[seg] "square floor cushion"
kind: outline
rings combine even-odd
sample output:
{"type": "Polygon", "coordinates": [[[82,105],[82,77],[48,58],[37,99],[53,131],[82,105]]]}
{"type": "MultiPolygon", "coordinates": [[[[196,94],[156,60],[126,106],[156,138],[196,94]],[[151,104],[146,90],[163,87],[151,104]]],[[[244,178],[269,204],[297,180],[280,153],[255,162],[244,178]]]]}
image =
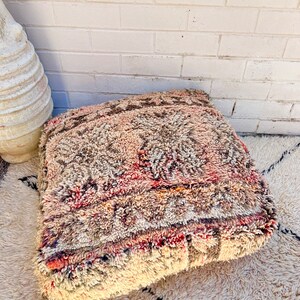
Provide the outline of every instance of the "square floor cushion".
{"type": "Polygon", "coordinates": [[[254,252],[266,242],[276,226],[274,205],[265,181],[255,168],[246,147],[220,113],[213,106],[204,92],[185,90],[135,96],[120,100],[70,111],[51,120],[45,126],[40,145],[41,166],[39,176],[39,187],[41,195],[41,209],[37,271],[43,295],[48,299],[105,299],[127,294],[131,291],[148,285],[166,276],[215,261],[235,259],[254,252]]]}

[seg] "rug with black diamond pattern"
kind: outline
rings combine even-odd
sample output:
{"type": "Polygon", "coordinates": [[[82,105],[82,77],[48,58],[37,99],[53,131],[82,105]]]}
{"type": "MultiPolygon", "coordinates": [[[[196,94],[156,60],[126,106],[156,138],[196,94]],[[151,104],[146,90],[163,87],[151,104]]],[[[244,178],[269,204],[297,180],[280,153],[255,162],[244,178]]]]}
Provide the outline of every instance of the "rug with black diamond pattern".
{"type": "MultiPolygon", "coordinates": [[[[300,299],[300,151],[300,137],[276,137],[258,136],[243,138],[257,164],[257,168],[264,174],[268,181],[276,203],[278,212],[279,226],[269,243],[255,254],[233,261],[215,263],[170,277],[164,279],[152,286],[147,287],[128,296],[118,298],[118,300],[141,300],[232,299],[300,299]]],[[[38,195],[36,178],[38,159],[33,159],[25,164],[9,165],[0,160],[0,300],[16,299],[36,300],[40,299],[36,280],[33,273],[33,265],[32,260],[35,254],[35,242],[39,200],[38,195]]]]}

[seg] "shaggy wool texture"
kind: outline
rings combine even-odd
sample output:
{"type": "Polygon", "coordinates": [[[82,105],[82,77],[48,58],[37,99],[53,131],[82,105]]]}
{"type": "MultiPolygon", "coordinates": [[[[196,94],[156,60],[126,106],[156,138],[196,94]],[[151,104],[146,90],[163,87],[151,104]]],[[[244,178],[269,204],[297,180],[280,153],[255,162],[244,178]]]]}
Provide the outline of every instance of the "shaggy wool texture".
{"type": "Polygon", "coordinates": [[[40,145],[41,168],[39,178],[42,211],[40,225],[37,271],[43,295],[52,300],[67,299],[107,299],[113,296],[123,295],[156,282],[162,278],[195,267],[217,261],[225,261],[242,257],[259,249],[271,235],[277,225],[274,204],[267,185],[260,173],[256,171],[245,144],[240,140],[221,114],[213,107],[205,92],[184,90],[144,95],[71,111],[49,121],[45,126],[40,145]]]}
{"type": "MultiPolygon", "coordinates": [[[[270,299],[300,299],[300,285],[299,281],[300,273],[300,184],[300,137],[256,136],[243,138],[260,171],[265,171],[265,176],[269,183],[276,203],[279,225],[268,243],[259,251],[249,256],[228,262],[220,262],[214,263],[169,277],[125,297],[118,298],[118,300],[164,300],[249,299],[253,300],[270,299]],[[266,172],[271,167],[270,171],[266,172]]],[[[0,201],[1,205],[0,218],[0,299],[29,300],[41,300],[41,299],[32,261],[36,254],[35,238],[37,233],[36,221],[39,205],[39,198],[36,190],[37,160],[32,160],[27,163],[9,166],[8,171],[4,178],[0,183],[0,201]]]]}

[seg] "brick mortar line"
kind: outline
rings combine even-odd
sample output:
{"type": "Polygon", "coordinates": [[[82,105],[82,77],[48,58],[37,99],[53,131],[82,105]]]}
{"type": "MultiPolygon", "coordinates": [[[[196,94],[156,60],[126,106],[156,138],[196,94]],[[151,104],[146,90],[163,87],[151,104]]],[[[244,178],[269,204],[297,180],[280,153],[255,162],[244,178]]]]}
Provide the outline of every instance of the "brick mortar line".
{"type": "MultiPolygon", "coordinates": [[[[188,7],[203,8],[207,7],[208,8],[229,8],[227,9],[233,8],[242,10],[251,9],[258,9],[276,11],[280,12],[285,11],[283,12],[289,11],[294,12],[294,9],[300,8],[300,3],[294,7],[283,7],[285,6],[280,7],[268,6],[264,7],[260,6],[245,6],[231,5],[226,3],[222,5],[197,4],[193,3],[163,3],[159,2],[141,3],[143,2],[137,3],[133,1],[129,1],[125,3],[115,2],[113,0],[108,2],[94,1],[86,0],[88,1],[78,1],[74,0],[66,1],[45,1],[38,0],[34,1],[25,1],[28,3],[48,3],[52,2],[61,4],[62,3],[66,4],[68,3],[85,4],[115,6],[115,5],[134,6],[140,6],[138,5],[154,7],[156,6],[177,7],[184,8],[188,7]]],[[[4,2],[11,3],[17,3],[22,4],[25,2],[20,0],[13,1],[11,0],[7,0],[4,2]]]]}
{"type": "MultiPolygon", "coordinates": [[[[22,25],[28,29],[35,28],[43,29],[46,28],[51,28],[56,29],[58,28],[66,30],[72,30],[77,31],[75,30],[88,31],[88,30],[95,31],[117,31],[140,32],[173,32],[182,33],[182,32],[203,34],[228,35],[237,35],[254,36],[261,37],[259,36],[272,37],[281,37],[300,38],[300,33],[278,33],[258,32],[236,31],[203,30],[177,29],[167,29],[147,28],[135,27],[137,28],[119,27],[121,28],[115,27],[107,27],[103,28],[99,27],[93,27],[89,26],[89,27],[82,26],[78,27],[73,25],[65,26],[67,25],[58,25],[54,24],[52,25],[48,25],[38,24],[40,25],[23,23],[22,25]]],[[[300,18],[300,13],[299,16],[300,18]]]]}
{"type": "MultiPolygon", "coordinates": [[[[227,78],[221,77],[203,77],[199,75],[199,76],[180,76],[179,72],[175,75],[167,75],[149,74],[145,74],[141,73],[137,74],[136,72],[128,73],[121,72],[119,75],[119,73],[107,72],[96,72],[96,71],[92,74],[103,76],[101,75],[112,76],[119,76],[144,77],[167,78],[183,79],[197,81],[220,81],[240,83],[253,83],[251,84],[260,83],[266,83],[266,84],[274,82],[273,80],[262,82],[260,79],[256,80],[241,81],[238,79],[233,79],[231,80],[227,78]]],[[[78,75],[91,75],[92,71],[71,71],[63,70],[63,72],[57,71],[46,71],[47,74],[51,74],[55,73],[61,75],[65,74],[66,75],[70,74],[71,75],[77,74],[78,75]]],[[[300,81],[290,80],[288,81],[283,81],[285,82],[280,81],[280,83],[291,84],[299,84],[300,82],[300,81]]]]}
{"type": "Polygon", "coordinates": [[[291,38],[286,38],[286,42],[284,47],[283,52],[281,56],[282,59],[287,58],[285,56],[288,44],[288,43],[290,39],[291,38]]]}
{"type": "Polygon", "coordinates": [[[271,99],[269,98],[273,84],[271,81],[271,85],[270,83],[269,88],[266,96],[265,101],[271,101],[271,99]]]}
{"type": "MultiPolygon", "coordinates": [[[[277,81],[253,80],[241,81],[237,79],[216,78],[188,76],[179,77],[179,76],[158,75],[136,74],[129,74],[121,73],[123,74],[113,73],[97,73],[96,75],[112,76],[125,77],[138,77],[153,78],[178,79],[183,79],[197,81],[201,82],[204,81],[222,81],[230,83],[255,83],[268,84],[272,83],[281,84],[295,84],[295,81],[283,81],[281,80],[277,81]]],[[[46,69],[46,74],[61,75],[75,75],[73,74],[82,75],[87,75],[87,76],[91,73],[87,72],[74,72],[66,71],[68,72],[52,71],[47,71],[46,69]]],[[[299,83],[300,85],[300,81],[296,83],[298,84],[299,83]]],[[[294,100],[289,100],[292,101],[294,100]]]]}
{"type": "MultiPolygon", "coordinates": [[[[291,121],[289,117],[285,118],[275,118],[259,117],[255,118],[245,117],[236,117],[230,116],[229,118],[233,120],[250,120],[267,121],[272,121],[276,122],[285,121],[294,122],[292,121],[291,121]]],[[[294,123],[299,123],[300,121],[300,119],[296,120],[295,119],[294,123]]]]}
{"type": "Polygon", "coordinates": [[[261,10],[259,9],[256,17],[256,21],[253,32],[257,32],[257,29],[260,18],[261,12],[261,10]]]}
{"type": "Polygon", "coordinates": [[[248,59],[245,59],[245,63],[243,71],[241,75],[241,81],[243,81],[247,78],[245,78],[246,71],[248,67],[248,61],[249,63],[248,59]]]}
{"type": "Polygon", "coordinates": [[[62,54],[76,54],[80,55],[89,54],[93,54],[106,56],[110,55],[111,56],[116,56],[121,55],[125,57],[127,56],[150,57],[172,58],[187,57],[210,59],[214,60],[213,59],[221,61],[244,61],[249,62],[253,61],[272,62],[283,62],[300,63],[300,57],[298,58],[265,57],[239,56],[222,56],[214,54],[187,54],[181,53],[163,52],[165,53],[159,52],[151,52],[149,49],[149,52],[143,52],[135,51],[137,52],[117,51],[104,51],[92,49],[90,51],[86,50],[82,50],[78,49],[78,51],[63,49],[54,49],[35,47],[35,49],[38,53],[57,54],[57,55],[62,54]]]}
{"type": "MultiPolygon", "coordinates": [[[[127,95],[135,95],[139,93],[125,92],[110,92],[100,91],[96,92],[90,91],[92,92],[76,91],[52,89],[52,92],[55,93],[62,93],[60,92],[69,93],[67,92],[74,93],[93,94],[113,94],[118,95],[116,94],[127,95]]],[[[265,100],[257,99],[250,99],[232,98],[234,97],[228,98],[210,97],[211,101],[217,100],[218,101],[227,102],[234,101],[236,105],[236,101],[243,102],[249,101],[258,102],[266,102],[265,100]]],[[[275,101],[271,100],[273,101],[267,101],[272,103],[292,105],[300,104],[300,102],[290,102],[286,101],[282,102],[283,101],[275,101]]],[[[239,119],[239,117],[235,118],[238,119],[239,119]]],[[[298,119],[300,118],[295,118],[298,119]]]]}
{"type": "Polygon", "coordinates": [[[190,30],[168,29],[159,29],[127,28],[129,29],[123,28],[112,28],[90,27],[76,27],[72,26],[48,25],[39,24],[41,25],[26,24],[22,25],[29,29],[34,29],[38,28],[43,29],[47,28],[54,29],[68,29],[66,30],[72,29],[81,31],[102,32],[120,32],[125,33],[129,32],[144,33],[144,32],[149,33],[151,32],[156,33],[170,33],[168,32],[181,34],[184,32],[206,36],[213,36],[211,35],[220,36],[218,35],[227,36],[257,37],[264,38],[262,37],[271,38],[279,38],[284,39],[288,37],[296,38],[300,38],[300,34],[285,34],[281,33],[277,34],[270,33],[248,32],[240,32],[234,31],[236,32],[224,31],[204,31],[190,30]]]}
{"type": "Polygon", "coordinates": [[[216,55],[219,59],[220,55],[220,51],[222,39],[222,34],[219,34],[218,37],[218,42],[217,51],[217,55],[216,55]]]}
{"type": "Polygon", "coordinates": [[[118,7],[119,21],[119,27],[121,30],[122,26],[122,21],[121,6],[119,2],[118,7]]]}

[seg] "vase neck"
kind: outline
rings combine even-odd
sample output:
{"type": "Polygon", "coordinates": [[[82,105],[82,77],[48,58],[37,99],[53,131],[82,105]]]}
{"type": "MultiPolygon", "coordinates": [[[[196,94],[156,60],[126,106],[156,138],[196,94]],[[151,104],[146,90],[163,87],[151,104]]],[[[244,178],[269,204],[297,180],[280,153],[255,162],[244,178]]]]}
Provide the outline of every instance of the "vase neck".
{"type": "Polygon", "coordinates": [[[18,40],[22,34],[23,28],[22,30],[22,26],[15,21],[7,9],[2,0],[0,0],[0,48],[4,46],[8,41],[8,43],[18,41],[18,40]]]}

